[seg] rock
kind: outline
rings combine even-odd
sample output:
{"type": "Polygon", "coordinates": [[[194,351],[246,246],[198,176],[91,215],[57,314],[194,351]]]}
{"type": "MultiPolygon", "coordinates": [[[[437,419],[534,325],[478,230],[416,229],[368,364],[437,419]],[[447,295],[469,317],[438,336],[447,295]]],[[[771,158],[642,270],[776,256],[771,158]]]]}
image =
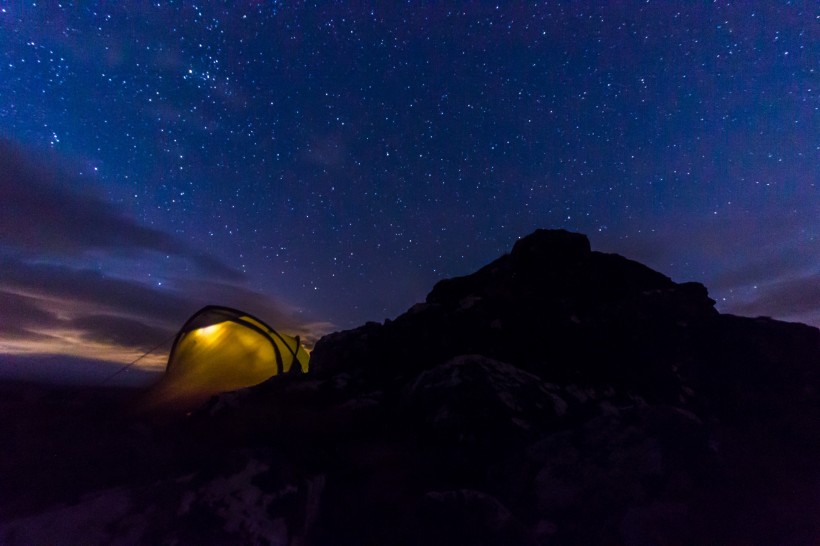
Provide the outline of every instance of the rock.
{"type": "MultiPolygon", "coordinates": [[[[131,426],[152,443],[132,440],[127,451],[106,451],[103,439],[82,452],[70,434],[58,450],[34,441],[39,453],[60,453],[66,476],[85,476],[100,493],[80,499],[64,494],[65,505],[0,526],[4,545],[53,541],[46,528],[81,537],[72,543],[117,543],[346,545],[495,544],[546,545],[624,544],[813,544],[820,531],[820,469],[820,330],[803,325],[718,314],[703,284],[679,283],[628,258],[592,251],[586,236],[562,231],[540,230],[517,241],[510,252],[470,275],[438,282],[426,298],[396,319],[325,336],[314,347],[309,376],[279,376],[250,389],[222,396],[175,424],[131,426]]],[[[26,439],[7,425],[12,440],[26,439]]],[[[88,430],[88,411],[77,431],[88,430]]],[[[55,472],[47,465],[39,465],[39,473],[55,472]]]]}
{"type": "Polygon", "coordinates": [[[590,256],[591,250],[588,238],[584,235],[563,230],[553,230],[539,229],[529,235],[522,238],[514,244],[511,254],[511,258],[515,269],[531,271],[535,273],[552,268],[562,268],[573,265],[586,259],[590,256]]]}
{"type": "Polygon", "coordinates": [[[556,426],[568,405],[537,377],[511,365],[477,355],[464,355],[421,373],[410,385],[406,394],[410,414],[422,423],[424,431],[434,434],[442,440],[469,444],[471,448],[491,452],[516,438],[529,436],[535,429],[541,430],[551,426],[556,426]]]}
{"type": "Polygon", "coordinates": [[[432,491],[425,494],[418,515],[418,523],[412,543],[425,546],[461,544],[476,546],[523,544],[525,540],[522,526],[508,509],[491,495],[478,491],[463,489],[451,491],[432,491]]]}

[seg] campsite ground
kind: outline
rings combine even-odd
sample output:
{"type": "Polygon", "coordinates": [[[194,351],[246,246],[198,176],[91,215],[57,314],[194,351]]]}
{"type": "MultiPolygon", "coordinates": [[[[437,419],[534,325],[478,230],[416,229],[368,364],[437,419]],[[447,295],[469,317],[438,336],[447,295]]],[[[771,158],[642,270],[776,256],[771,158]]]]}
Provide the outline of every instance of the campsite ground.
{"type": "Polygon", "coordinates": [[[160,472],[170,461],[172,452],[156,443],[151,429],[132,415],[133,404],[146,389],[131,387],[101,387],[54,385],[32,382],[0,380],[0,436],[3,440],[0,457],[0,521],[25,515],[55,504],[70,503],[88,492],[114,484],[131,483],[160,472]]]}

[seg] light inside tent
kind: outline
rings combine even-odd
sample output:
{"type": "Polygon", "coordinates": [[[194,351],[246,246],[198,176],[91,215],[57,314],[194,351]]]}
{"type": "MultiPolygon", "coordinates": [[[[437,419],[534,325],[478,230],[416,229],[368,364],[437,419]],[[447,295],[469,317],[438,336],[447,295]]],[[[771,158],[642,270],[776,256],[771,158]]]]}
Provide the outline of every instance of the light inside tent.
{"type": "Polygon", "coordinates": [[[176,341],[168,362],[165,375],[155,391],[156,402],[168,402],[201,399],[222,392],[231,391],[256,385],[277,374],[289,372],[295,360],[299,371],[307,373],[309,366],[309,355],[296,338],[276,332],[263,322],[245,314],[227,308],[209,307],[199,312],[186,323],[176,341]]]}

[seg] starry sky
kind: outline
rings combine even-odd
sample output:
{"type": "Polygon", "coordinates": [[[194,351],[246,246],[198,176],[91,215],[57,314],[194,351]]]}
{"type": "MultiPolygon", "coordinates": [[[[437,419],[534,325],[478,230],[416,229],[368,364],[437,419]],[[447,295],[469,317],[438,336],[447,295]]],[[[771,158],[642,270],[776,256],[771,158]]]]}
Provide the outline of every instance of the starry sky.
{"type": "Polygon", "coordinates": [[[676,2],[647,1],[510,3],[472,2],[133,2],[0,2],[0,352],[8,370],[45,369],[61,354],[77,370],[82,359],[122,364],[161,344],[138,365],[161,367],[176,328],[199,307],[212,303],[238,307],[310,342],[329,331],[394,317],[422,299],[437,280],[471,272],[509,250],[516,239],[542,226],[587,233],[595,249],[635,258],[681,282],[695,280],[706,284],[720,311],[820,324],[820,6],[812,1],[676,2]]]}

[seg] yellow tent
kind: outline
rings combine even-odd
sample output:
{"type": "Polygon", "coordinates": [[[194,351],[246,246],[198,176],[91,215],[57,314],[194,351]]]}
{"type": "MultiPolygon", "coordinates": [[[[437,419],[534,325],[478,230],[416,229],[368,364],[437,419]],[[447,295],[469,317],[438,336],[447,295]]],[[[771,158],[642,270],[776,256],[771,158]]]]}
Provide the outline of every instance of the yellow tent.
{"type": "Polygon", "coordinates": [[[299,338],[281,334],[259,319],[235,309],[218,306],[207,306],[196,313],[185,323],[177,335],[170,353],[165,375],[158,385],[152,398],[160,403],[206,398],[217,393],[240,389],[258,384],[277,374],[289,372],[295,365],[303,373],[307,373],[309,365],[309,353],[301,346],[299,338]]]}

